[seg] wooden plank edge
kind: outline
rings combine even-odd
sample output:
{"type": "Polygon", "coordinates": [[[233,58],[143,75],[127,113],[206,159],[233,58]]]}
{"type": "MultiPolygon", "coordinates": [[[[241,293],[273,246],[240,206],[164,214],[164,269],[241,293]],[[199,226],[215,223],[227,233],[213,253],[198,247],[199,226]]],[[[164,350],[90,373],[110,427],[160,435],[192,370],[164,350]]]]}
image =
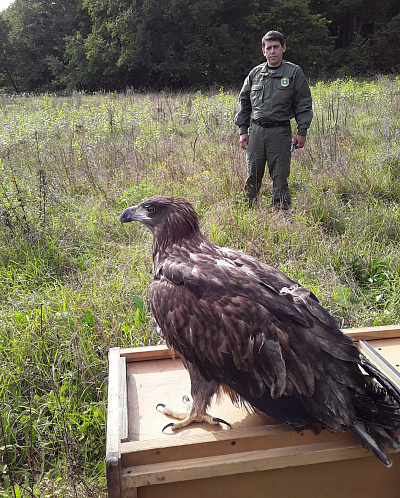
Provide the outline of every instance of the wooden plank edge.
{"type": "Polygon", "coordinates": [[[249,429],[225,430],[192,434],[190,428],[187,434],[175,434],[170,437],[137,441],[129,441],[121,444],[121,469],[150,463],[159,463],[181,459],[207,457],[211,456],[238,453],[252,449],[265,449],[279,446],[289,446],[314,443],[317,436],[311,431],[304,431],[300,434],[290,427],[285,425],[278,424],[271,426],[260,427],[261,431],[255,428],[249,429]],[[255,440],[258,447],[254,448],[255,440]]]}
{"type": "Polygon", "coordinates": [[[121,491],[120,468],[120,460],[119,456],[115,455],[111,455],[108,453],[106,457],[105,466],[106,478],[107,486],[108,498],[121,498],[121,491]]]}
{"type": "Polygon", "coordinates": [[[351,337],[356,341],[363,340],[374,340],[383,339],[396,338],[400,337],[400,325],[389,325],[385,326],[367,327],[362,328],[348,329],[342,329],[342,332],[351,337]]]}
{"type": "Polygon", "coordinates": [[[108,390],[107,422],[106,437],[106,456],[105,460],[106,466],[106,475],[108,494],[109,498],[121,498],[120,479],[120,426],[120,415],[119,398],[120,392],[119,388],[120,380],[120,348],[111,348],[109,351],[109,367],[108,390]]]}
{"type": "Polygon", "coordinates": [[[340,431],[333,434],[325,430],[317,435],[310,430],[305,430],[300,433],[286,426],[277,426],[281,428],[287,428],[287,431],[270,431],[249,434],[247,430],[240,430],[232,431],[231,437],[202,440],[199,434],[192,436],[188,435],[183,438],[174,438],[174,441],[166,440],[138,441],[136,446],[133,442],[121,444],[121,469],[149,464],[169,462],[181,459],[208,458],[212,456],[220,456],[254,451],[296,446],[297,447],[306,446],[311,444],[336,443],[340,441],[344,444],[359,446],[359,441],[351,431],[340,431]]]}
{"type": "Polygon", "coordinates": [[[119,359],[119,399],[118,397],[119,405],[119,421],[120,437],[120,441],[128,441],[128,417],[127,394],[127,381],[126,362],[126,358],[120,356],[119,359]]]}
{"type": "MultiPolygon", "coordinates": [[[[158,451],[181,448],[185,446],[189,446],[206,445],[216,443],[228,443],[245,441],[257,439],[262,439],[267,441],[278,436],[282,442],[289,438],[298,438],[298,445],[309,444],[315,440],[316,443],[323,439],[325,443],[326,439],[336,441],[341,440],[352,441],[359,441],[350,430],[332,433],[328,430],[324,430],[317,434],[307,428],[299,432],[289,425],[276,423],[271,424],[235,429],[226,429],[209,432],[191,434],[190,429],[187,430],[187,434],[178,433],[174,434],[167,438],[159,438],[147,440],[129,441],[121,443],[121,458],[127,455],[149,451],[158,451]]],[[[293,444],[286,444],[286,446],[293,446],[293,444]]]]}
{"type": "MultiPolygon", "coordinates": [[[[276,423],[269,425],[254,427],[243,429],[223,429],[219,431],[214,431],[210,432],[206,431],[192,435],[189,428],[187,434],[171,434],[172,437],[147,440],[131,441],[125,442],[121,444],[121,455],[133,452],[144,451],[156,449],[160,450],[170,448],[178,448],[181,446],[197,444],[205,444],[243,439],[265,437],[279,435],[285,438],[285,434],[292,434],[299,435],[296,430],[290,426],[276,423]]],[[[301,431],[309,433],[313,435],[312,431],[301,431]]]]}
{"type": "MultiPolygon", "coordinates": [[[[334,443],[330,442],[302,446],[288,447],[254,451],[243,453],[185,460],[131,467],[122,469],[121,480],[121,485],[124,492],[145,486],[190,480],[218,477],[235,474],[246,473],[313,464],[367,457],[373,457],[372,453],[369,453],[359,445],[340,442],[334,443]]],[[[376,465],[382,465],[378,460],[376,465]]]]}
{"type": "MultiPolygon", "coordinates": [[[[163,345],[132,348],[124,348],[120,350],[120,356],[126,358],[126,362],[143,361],[148,361],[160,359],[169,359],[174,357],[178,358],[179,354],[175,352],[174,354],[167,345],[163,344],[163,345]]],[[[374,340],[400,337],[400,325],[389,325],[385,326],[369,327],[349,329],[342,329],[342,332],[357,341],[362,340],[374,340]]]]}
{"type": "Polygon", "coordinates": [[[173,353],[171,349],[166,345],[160,345],[156,346],[151,346],[132,348],[127,348],[121,349],[120,356],[126,358],[126,362],[132,362],[147,361],[163,359],[171,359],[174,357],[179,357],[179,354],[173,353]]]}

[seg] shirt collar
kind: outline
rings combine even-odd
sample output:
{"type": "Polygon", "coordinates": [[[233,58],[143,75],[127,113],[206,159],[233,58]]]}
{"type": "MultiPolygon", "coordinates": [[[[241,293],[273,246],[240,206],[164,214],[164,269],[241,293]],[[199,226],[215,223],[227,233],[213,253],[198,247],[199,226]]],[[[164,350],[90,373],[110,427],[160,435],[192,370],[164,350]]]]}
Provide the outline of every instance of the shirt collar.
{"type": "MultiPolygon", "coordinates": [[[[285,61],[283,59],[282,62],[280,66],[278,66],[273,74],[273,76],[283,77],[283,70],[285,61]]],[[[268,65],[267,61],[264,65],[264,68],[262,69],[262,73],[266,75],[271,73],[268,72],[268,65]]]]}

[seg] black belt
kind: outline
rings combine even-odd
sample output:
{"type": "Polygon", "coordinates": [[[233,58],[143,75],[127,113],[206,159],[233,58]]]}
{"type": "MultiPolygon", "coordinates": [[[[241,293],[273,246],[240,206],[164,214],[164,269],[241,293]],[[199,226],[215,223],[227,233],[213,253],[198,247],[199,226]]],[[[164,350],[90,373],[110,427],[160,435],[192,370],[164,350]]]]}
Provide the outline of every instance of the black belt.
{"type": "Polygon", "coordinates": [[[253,118],[252,123],[253,123],[264,128],[272,128],[286,126],[290,126],[290,122],[289,120],[280,122],[269,122],[267,121],[255,120],[253,118]]]}

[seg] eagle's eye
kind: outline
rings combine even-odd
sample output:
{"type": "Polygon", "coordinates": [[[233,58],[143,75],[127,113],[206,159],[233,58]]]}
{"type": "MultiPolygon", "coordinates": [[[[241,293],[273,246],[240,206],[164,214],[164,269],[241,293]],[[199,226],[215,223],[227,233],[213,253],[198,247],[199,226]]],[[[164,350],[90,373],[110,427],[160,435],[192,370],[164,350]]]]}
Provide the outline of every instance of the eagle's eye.
{"type": "Polygon", "coordinates": [[[147,206],[145,206],[146,211],[149,213],[153,213],[155,211],[155,207],[151,205],[147,206]]]}

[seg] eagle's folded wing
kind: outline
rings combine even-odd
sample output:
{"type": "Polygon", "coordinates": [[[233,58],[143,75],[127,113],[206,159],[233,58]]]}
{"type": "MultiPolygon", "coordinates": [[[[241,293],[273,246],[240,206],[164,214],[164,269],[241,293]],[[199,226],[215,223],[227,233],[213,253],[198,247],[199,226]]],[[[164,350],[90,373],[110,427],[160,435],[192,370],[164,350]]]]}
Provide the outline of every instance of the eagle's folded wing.
{"type": "Polygon", "coordinates": [[[158,270],[157,279],[150,285],[149,298],[152,311],[168,343],[189,361],[197,365],[205,378],[213,378],[239,392],[262,398],[267,393],[272,399],[295,392],[301,395],[310,396],[314,394],[316,381],[328,368],[336,380],[344,379],[343,370],[336,372],[330,365],[332,359],[337,358],[353,363],[358,362],[358,354],[351,341],[336,328],[329,329],[314,318],[318,313],[309,308],[322,308],[310,297],[308,289],[301,287],[277,291],[263,284],[257,276],[224,258],[201,262],[176,263],[170,260],[158,270]],[[335,335],[335,341],[328,340],[335,335]]]}

